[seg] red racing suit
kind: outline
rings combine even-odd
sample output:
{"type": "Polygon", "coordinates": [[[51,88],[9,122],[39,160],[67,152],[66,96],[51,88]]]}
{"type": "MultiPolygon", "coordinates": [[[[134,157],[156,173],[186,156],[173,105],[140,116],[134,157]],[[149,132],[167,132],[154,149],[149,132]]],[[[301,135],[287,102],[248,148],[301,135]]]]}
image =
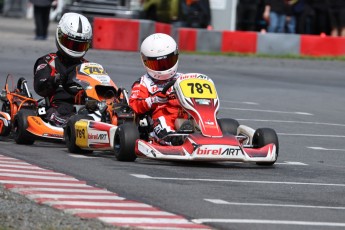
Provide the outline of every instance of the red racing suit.
{"type": "Polygon", "coordinates": [[[159,81],[152,78],[147,74],[144,75],[133,84],[129,100],[129,104],[136,114],[143,114],[150,113],[155,125],[157,118],[164,117],[166,124],[172,132],[176,129],[174,123],[177,118],[186,118],[188,117],[186,112],[184,112],[177,99],[172,87],[167,91],[166,95],[163,95],[161,92],[166,84],[171,80],[178,78],[182,73],[178,73],[170,79],[165,81],[159,81]],[[147,99],[156,96],[168,99],[166,103],[148,103],[147,99]]]}

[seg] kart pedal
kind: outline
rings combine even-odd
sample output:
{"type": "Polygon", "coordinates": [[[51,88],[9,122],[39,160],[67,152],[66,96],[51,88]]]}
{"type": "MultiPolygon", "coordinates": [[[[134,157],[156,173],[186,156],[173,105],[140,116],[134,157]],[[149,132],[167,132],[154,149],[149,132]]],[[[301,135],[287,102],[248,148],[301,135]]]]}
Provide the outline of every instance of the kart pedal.
{"type": "Polygon", "coordinates": [[[192,121],[186,120],[186,122],[185,120],[177,131],[179,133],[193,133],[194,131],[194,127],[192,123],[190,122],[192,121]]]}

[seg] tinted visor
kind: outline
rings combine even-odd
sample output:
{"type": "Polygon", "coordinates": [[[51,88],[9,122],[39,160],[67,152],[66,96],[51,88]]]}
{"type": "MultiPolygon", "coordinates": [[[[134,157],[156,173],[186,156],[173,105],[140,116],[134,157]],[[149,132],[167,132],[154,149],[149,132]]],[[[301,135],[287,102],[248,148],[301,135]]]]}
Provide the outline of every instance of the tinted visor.
{"type": "Polygon", "coordinates": [[[164,56],[158,57],[147,57],[143,55],[142,54],[143,61],[145,66],[152,70],[157,71],[163,71],[167,70],[171,68],[177,63],[178,59],[178,53],[177,51],[170,54],[164,56]]]}
{"type": "Polygon", "coordinates": [[[66,34],[60,33],[59,32],[58,37],[59,41],[61,45],[62,45],[68,49],[77,52],[83,52],[88,50],[90,46],[90,42],[87,40],[76,40],[78,39],[68,37],[66,34]]]}

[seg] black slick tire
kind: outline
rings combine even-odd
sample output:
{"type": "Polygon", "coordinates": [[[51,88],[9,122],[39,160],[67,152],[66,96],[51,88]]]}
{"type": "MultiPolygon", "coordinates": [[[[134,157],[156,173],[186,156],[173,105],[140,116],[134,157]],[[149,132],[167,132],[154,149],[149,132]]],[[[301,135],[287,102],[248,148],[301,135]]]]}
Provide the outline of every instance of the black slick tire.
{"type": "Polygon", "coordinates": [[[26,145],[30,145],[34,144],[35,140],[35,136],[29,132],[27,131],[28,125],[28,124],[27,120],[28,116],[36,116],[35,111],[26,109],[22,109],[17,112],[17,113],[14,118],[14,124],[13,122],[14,132],[14,139],[17,144],[26,145]]]}
{"type": "Polygon", "coordinates": [[[122,161],[133,162],[137,157],[135,153],[135,150],[136,140],[139,139],[139,133],[138,129],[136,125],[131,123],[128,123],[121,125],[117,128],[114,139],[114,152],[115,156],[118,161],[122,161]]]}
{"type": "Polygon", "coordinates": [[[92,150],[84,150],[77,146],[76,143],[76,138],[75,123],[82,119],[92,120],[92,118],[88,116],[84,115],[73,115],[68,121],[65,128],[64,129],[64,135],[65,143],[70,153],[86,154],[90,154],[94,151],[92,150]]]}
{"type": "Polygon", "coordinates": [[[239,126],[240,125],[238,121],[234,119],[228,118],[219,118],[221,119],[217,119],[217,121],[224,135],[225,134],[237,135],[237,129],[239,126]]]}
{"type": "MultiPolygon", "coordinates": [[[[266,145],[271,143],[275,144],[276,148],[276,159],[278,158],[279,148],[279,144],[278,137],[276,133],[273,129],[269,128],[260,128],[256,130],[253,137],[253,143],[254,147],[260,148],[266,145]]],[[[269,166],[274,164],[275,162],[276,161],[272,162],[257,162],[256,164],[258,165],[269,166]]]]}

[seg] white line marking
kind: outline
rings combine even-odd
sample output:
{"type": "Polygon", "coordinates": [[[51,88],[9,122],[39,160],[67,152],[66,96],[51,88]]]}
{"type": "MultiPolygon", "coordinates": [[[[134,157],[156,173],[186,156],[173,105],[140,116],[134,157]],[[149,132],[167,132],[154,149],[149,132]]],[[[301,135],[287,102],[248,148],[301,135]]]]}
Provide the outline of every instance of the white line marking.
{"type": "Polygon", "coordinates": [[[305,115],[309,116],[313,116],[313,114],[305,112],[293,112],[283,111],[267,110],[254,109],[240,108],[223,108],[225,107],[221,108],[227,110],[231,110],[248,111],[264,112],[271,113],[277,113],[290,114],[305,115]]]}
{"type": "Polygon", "coordinates": [[[171,224],[195,224],[193,223],[188,221],[188,220],[180,218],[181,217],[175,218],[149,218],[137,217],[133,218],[127,217],[99,217],[100,220],[109,223],[129,223],[133,224],[138,223],[152,223],[171,224]]]}
{"type": "Polygon", "coordinates": [[[150,216],[151,215],[158,215],[175,216],[175,214],[170,213],[162,211],[152,211],[144,210],[146,211],[128,210],[116,210],[98,209],[64,209],[64,211],[65,211],[72,214],[83,213],[88,213],[107,214],[129,214],[136,215],[134,214],[146,215],[150,216]]]}
{"type": "Polygon", "coordinates": [[[195,223],[200,223],[198,224],[205,223],[227,223],[248,224],[269,224],[290,225],[311,226],[317,226],[338,227],[345,227],[345,223],[325,222],[319,222],[299,221],[278,220],[265,220],[245,219],[193,219],[192,221],[195,223]]]}
{"type": "Polygon", "coordinates": [[[321,125],[334,126],[340,126],[345,127],[345,124],[328,123],[316,122],[312,122],[294,121],[276,120],[271,120],[253,119],[244,119],[240,118],[235,120],[242,121],[255,121],[260,122],[283,123],[303,124],[321,125]]]}
{"type": "Polygon", "coordinates": [[[0,173],[0,176],[5,177],[13,177],[22,178],[39,179],[55,180],[72,181],[78,181],[78,180],[72,177],[64,176],[65,177],[53,176],[47,176],[29,175],[22,174],[8,173],[0,173]]]}
{"type": "Polygon", "coordinates": [[[131,202],[125,203],[126,202],[118,203],[108,203],[92,202],[91,201],[89,202],[84,201],[80,202],[76,201],[46,201],[42,202],[42,203],[50,205],[66,205],[85,206],[93,206],[112,207],[147,207],[151,208],[152,206],[142,203],[129,203],[131,202]]]}
{"type": "Polygon", "coordinates": [[[138,178],[147,179],[155,179],[152,177],[147,175],[139,174],[130,174],[133,176],[138,178]]]}
{"type": "Polygon", "coordinates": [[[66,176],[65,174],[53,172],[51,171],[41,170],[43,171],[27,170],[11,169],[6,169],[0,168],[0,175],[3,172],[7,172],[14,173],[12,172],[19,173],[25,173],[29,174],[31,173],[35,174],[52,175],[62,176],[66,176]]]}
{"type": "Polygon", "coordinates": [[[10,165],[26,165],[31,166],[31,164],[25,162],[19,161],[7,161],[3,160],[5,161],[0,160],[0,164],[3,166],[10,165]]]}
{"type": "Polygon", "coordinates": [[[274,164],[287,165],[296,165],[305,166],[309,165],[301,162],[295,162],[285,161],[282,163],[278,162],[277,164],[277,162],[274,164]]]}
{"type": "Polygon", "coordinates": [[[106,190],[100,189],[84,189],[80,188],[80,189],[56,188],[27,188],[23,187],[25,188],[14,188],[10,189],[11,191],[18,192],[27,192],[31,191],[33,192],[37,191],[42,192],[77,192],[82,194],[83,193],[95,193],[95,194],[99,193],[104,194],[104,193],[115,194],[111,192],[106,190]]]}
{"type": "Polygon", "coordinates": [[[80,155],[74,154],[70,154],[68,155],[75,158],[88,159],[92,158],[96,158],[98,157],[90,156],[80,155]]]}
{"type": "Polygon", "coordinates": [[[24,194],[29,198],[33,199],[42,198],[50,198],[59,199],[63,198],[78,199],[99,200],[123,200],[124,198],[118,196],[113,194],[107,195],[69,195],[51,194],[24,194]]]}
{"type": "Polygon", "coordinates": [[[255,203],[246,203],[232,202],[228,202],[223,200],[217,199],[205,199],[205,201],[206,201],[217,204],[235,205],[240,206],[256,206],[275,207],[284,207],[299,208],[303,208],[322,209],[328,209],[341,210],[345,210],[345,207],[340,207],[324,206],[320,206],[302,205],[282,204],[273,204],[255,203]]]}
{"type": "Polygon", "coordinates": [[[4,180],[0,180],[0,183],[7,184],[11,184],[16,185],[14,184],[25,185],[31,185],[48,186],[60,186],[77,187],[84,187],[87,185],[84,183],[65,183],[57,182],[53,183],[49,182],[40,182],[22,181],[18,181],[4,180]]]}
{"type": "Polygon", "coordinates": [[[3,164],[0,163],[0,167],[5,167],[18,168],[29,169],[27,170],[31,169],[38,170],[44,170],[41,168],[36,166],[28,165],[15,165],[7,163],[3,164]]]}
{"type": "Polygon", "coordinates": [[[132,176],[143,179],[165,180],[189,181],[200,181],[217,182],[221,182],[240,183],[248,183],[267,184],[275,184],[294,185],[302,185],[321,186],[328,186],[341,187],[345,187],[345,184],[317,183],[297,182],[292,182],[272,181],[258,181],[238,180],[218,179],[211,179],[183,178],[178,178],[158,177],[152,177],[147,175],[135,174],[131,174],[132,176]]]}
{"type": "Polygon", "coordinates": [[[345,149],[329,149],[321,147],[306,147],[314,150],[330,151],[345,151],[345,149]]]}
{"type": "Polygon", "coordinates": [[[285,136],[299,136],[314,137],[325,137],[340,138],[345,138],[345,136],[343,135],[327,135],[311,134],[301,134],[285,133],[277,133],[278,135],[285,136]]]}
{"type": "Polygon", "coordinates": [[[259,103],[253,102],[248,102],[234,101],[224,100],[220,100],[221,102],[230,103],[242,104],[253,105],[259,105],[259,103]]]}

